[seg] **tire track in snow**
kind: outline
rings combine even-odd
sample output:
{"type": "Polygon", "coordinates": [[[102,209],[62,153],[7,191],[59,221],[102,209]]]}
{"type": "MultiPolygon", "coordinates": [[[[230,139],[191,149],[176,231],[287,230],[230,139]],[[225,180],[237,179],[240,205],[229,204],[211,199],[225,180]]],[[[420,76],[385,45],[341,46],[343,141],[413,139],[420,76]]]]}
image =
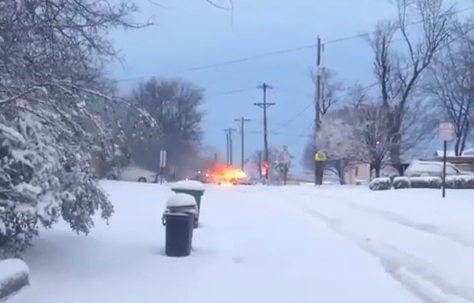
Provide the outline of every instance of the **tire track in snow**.
{"type": "Polygon", "coordinates": [[[300,202],[296,202],[295,206],[304,213],[324,223],[329,228],[336,233],[350,240],[367,253],[379,259],[382,266],[386,273],[401,284],[404,288],[415,296],[421,301],[427,303],[453,303],[453,299],[447,299],[439,293],[442,293],[456,297],[465,302],[469,302],[474,303],[474,289],[469,285],[460,285],[447,280],[434,264],[429,263],[401,250],[394,246],[382,241],[368,239],[364,237],[351,232],[345,228],[343,223],[339,218],[332,217],[307,207],[300,202]],[[421,281],[426,282],[438,288],[439,292],[433,291],[428,285],[424,285],[421,281]]]}
{"type": "Polygon", "coordinates": [[[382,219],[432,235],[445,238],[470,249],[474,249],[474,239],[467,239],[462,236],[456,231],[447,228],[425,223],[417,223],[410,219],[402,215],[388,211],[383,210],[365,205],[360,205],[360,204],[345,198],[325,195],[318,192],[318,196],[327,198],[351,208],[355,210],[377,216],[382,219]]]}

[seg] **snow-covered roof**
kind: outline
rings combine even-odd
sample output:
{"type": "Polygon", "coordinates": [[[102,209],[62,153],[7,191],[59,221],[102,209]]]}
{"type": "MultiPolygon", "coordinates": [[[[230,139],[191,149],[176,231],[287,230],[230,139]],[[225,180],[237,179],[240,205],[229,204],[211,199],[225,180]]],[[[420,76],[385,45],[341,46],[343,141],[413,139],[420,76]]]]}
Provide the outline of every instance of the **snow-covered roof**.
{"type": "Polygon", "coordinates": [[[205,189],[204,184],[198,181],[194,180],[181,180],[183,181],[179,181],[172,185],[171,189],[184,189],[200,191],[204,191],[205,189]]]}
{"type": "MultiPolygon", "coordinates": [[[[465,149],[461,155],[462,156],[474,156],[474,149],[465,149]]],[[[456,155],[454,150],[447,150],[447,156],[450,157],[455,157],[456,155]]],[[[444,151],[442,150],[437,150],[435,154],[435,156],[443,156],[444,151]]]]}
{"type": "Polygon", "coordinates": [[[183,193],[177,193],[173,195],[167,200],[166,206],[170,208],[184,207],[189,206],[196,206],[196,202],[193,196],[183,193]]]}

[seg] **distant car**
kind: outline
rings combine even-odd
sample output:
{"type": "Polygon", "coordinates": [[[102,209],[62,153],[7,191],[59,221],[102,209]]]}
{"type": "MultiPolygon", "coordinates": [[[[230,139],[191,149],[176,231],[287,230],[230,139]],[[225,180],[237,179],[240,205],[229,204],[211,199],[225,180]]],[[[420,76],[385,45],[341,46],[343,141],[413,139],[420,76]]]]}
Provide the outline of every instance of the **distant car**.
{"type": "Polygon", "coordinates": [[[198,172],[191,176],[186,179],[191,180],[193,180],[198,181],[203,183],[207,183],[211,182],[208,180],[210,179],[208,174],[200,171],[198,171],[198,172]]]}
{"type": "MultiPolygon", "coordinates": [[[[409,165],[405,171],[403,176],[412,177],[435,176],[442,176],[443,168],[443,162],[437,161],[433,161],[413,160],[409,165]]],[[[446,175],[474,175],[474,172],[463,171],[461,170],[451,163],[447,162],[446,165],[446,175]]]]}
{"type": "Polygon", "coordinates": [[[152,171],[145,169],[137,167],[130,167],[123,170],[123,171],[119,173],[117,179],[121,181],[135,182],[148,183],[156,183],[158,178],[158,174],[152,171]]]}

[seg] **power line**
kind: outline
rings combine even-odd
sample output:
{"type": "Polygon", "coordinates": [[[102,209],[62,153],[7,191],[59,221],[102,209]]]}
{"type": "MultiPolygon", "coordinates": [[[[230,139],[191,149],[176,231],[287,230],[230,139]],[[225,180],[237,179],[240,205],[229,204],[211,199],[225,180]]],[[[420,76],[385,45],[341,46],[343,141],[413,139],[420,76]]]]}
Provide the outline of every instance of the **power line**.
{"type": "MultiPolygon", "coordinates": [[[[377,33],[376,29],[375,31],[369,31],[349,36],[343,37],[338,38],[330,40],[324,43],[325,45],[343,42],[351,40],[363,38],[377,33]]],[[[462,9],[452,11],[451,13],[446,14],[446,17],[451,16],[453,16],[474,9],[474,6],[470,6],[462,9]]],[[[409,25],[413,25],[420,24],[426,21],[427,20],[417,20],[419,21],[414,21],[409,23],[409,25]]],[[[398,39],[393,40],[395,41],[400,41],[404,39],[402,38],[398,39]]]]}
{"type": "MultiPolygon", "coordinates": [[[[296,120],[305,113],[315,104],[312,100],[311,102],[307,104],[304,108],[293,117],[291,119],[287,120],[282,124],[281,124],[277,127],[280,128],[293,122],[296,120]]],[[[379,82],[376,81],[360,88],[365,91],[366,91],[374,87],[379,85],[379,82]]],[[[444,45],[439,48],[439,49],[443,49],[453,42],[454,42],[459,39],[463,38],[463,36],[459,36],[453,38],[444,45]]],[[[413,66],[411,64],[401,70],[405,71],[408,70],[413,66]]],[[[346,97],[351,95],[348,93],[342,95],[339,97],[346,97]]]]}
{"type": "MultiPolygon", "coordinates": [[[[271,51],[258,54],[243,58],[219,62],[209,64],[176,71],[174,72],[169,72],[158,75],[141,76],[117,80],[117,82],[128,82],[156,76],[167,76],[180,74],[216,68],[231,65],[233,65],[274,56],[282,55],[302,51],[304,50],[317,48],[317,42],[311,44],[279,50],[271,51]]],[[[365,32],[344,37],[335,38],[327,41],[323,44],[328,45],[361,38],[377,33],[377,31],[365,31],[365,32]]],[[[453,16],[474,9],[474,6],[470,6],[462,9],[457,10],[445,15],[448,16],[453,16]]],[[[412,25],[423,23],[423,19],[408,23],[412,25]]],[[[397,39],[393,41],[399,41],[404,39],[397,39]]]]}

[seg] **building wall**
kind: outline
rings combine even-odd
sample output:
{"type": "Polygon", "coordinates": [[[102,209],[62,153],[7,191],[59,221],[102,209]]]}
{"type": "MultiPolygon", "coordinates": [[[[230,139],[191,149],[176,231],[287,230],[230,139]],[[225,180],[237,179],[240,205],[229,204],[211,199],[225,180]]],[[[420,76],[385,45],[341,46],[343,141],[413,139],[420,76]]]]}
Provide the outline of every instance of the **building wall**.
{"type": "Polygon", "coordinates": [[[346,184],[351,185],[355,185],[362,181],[363,182],[369,182],[371,173],[370,170],[370,165],[368,164],[355,164],[357,165],[352,165],[345,170],[344,175],[344,179],[346,184]]]}

